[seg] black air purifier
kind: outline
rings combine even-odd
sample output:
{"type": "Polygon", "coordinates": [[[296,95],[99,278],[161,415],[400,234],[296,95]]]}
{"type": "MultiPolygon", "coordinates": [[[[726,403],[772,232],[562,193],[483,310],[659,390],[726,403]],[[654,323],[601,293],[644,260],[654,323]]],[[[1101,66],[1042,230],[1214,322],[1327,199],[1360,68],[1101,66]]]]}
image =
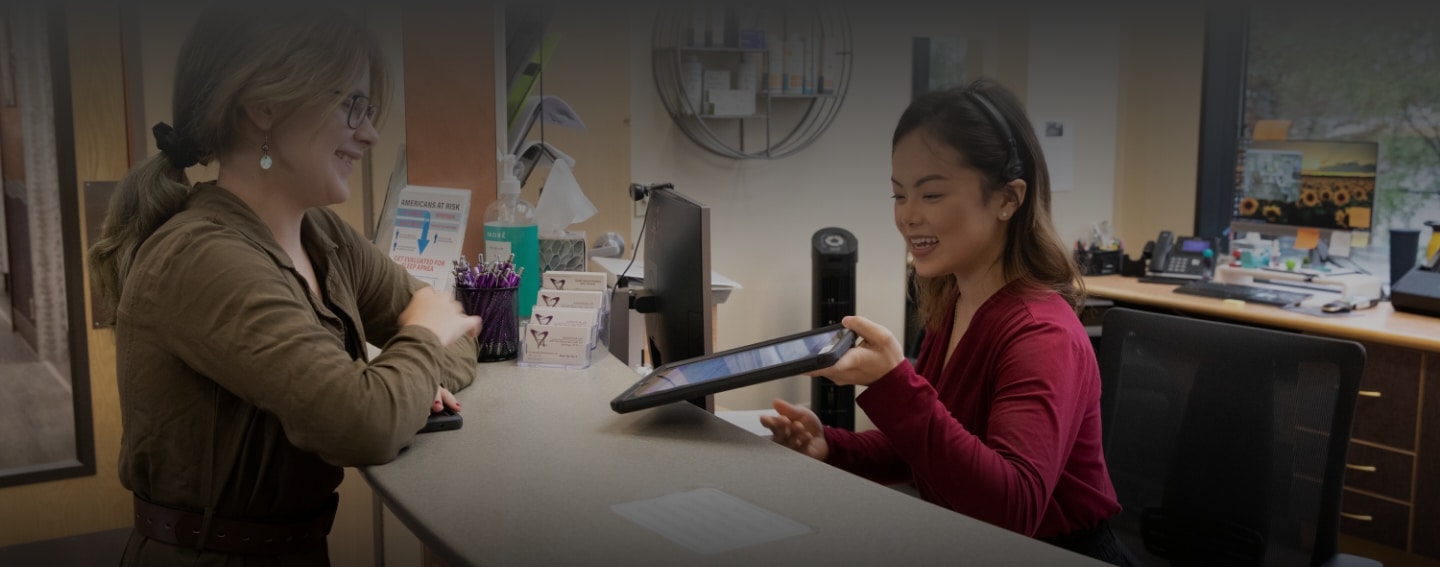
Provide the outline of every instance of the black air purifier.
{"type": "MultiPolygon", "coordinates": [[[[832,227],[818,230],[812,238],[812,325],[816,328],[841,322],[842,317],[856,314],[856,266],[858,258],[858,244],[854,235],[847,230],[832,227]]],[[[812,382],[811,408],[825,425],[854,430],[854,386],[839,386],[825,378],[813,377],[812,382]]]]}

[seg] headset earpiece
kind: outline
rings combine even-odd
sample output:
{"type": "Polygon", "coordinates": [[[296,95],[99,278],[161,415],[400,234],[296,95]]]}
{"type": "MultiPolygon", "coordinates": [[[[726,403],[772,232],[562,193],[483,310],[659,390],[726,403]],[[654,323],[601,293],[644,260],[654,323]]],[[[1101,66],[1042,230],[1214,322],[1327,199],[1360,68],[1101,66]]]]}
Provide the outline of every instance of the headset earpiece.
{"type": "Polygon", "coordinates": [[[1024,177],[1024,166],[1019,156],[1016,142],[1011,130],[1003,116],[991,102],[979,93],[974,91],[966,92],[973,100],[979,104],[992,124],[1002,136],[1007,146],[1007,153],[1006,162],[1001,171],[1002,183],[1006,183],[1024,177]]]}

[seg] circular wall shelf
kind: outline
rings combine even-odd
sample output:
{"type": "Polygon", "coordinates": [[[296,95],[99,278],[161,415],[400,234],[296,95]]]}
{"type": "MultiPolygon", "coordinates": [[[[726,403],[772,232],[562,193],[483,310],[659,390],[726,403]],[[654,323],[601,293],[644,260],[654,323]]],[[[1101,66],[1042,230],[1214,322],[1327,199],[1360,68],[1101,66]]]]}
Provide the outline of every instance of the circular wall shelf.
{"type": "Polygon", "coordinates": [[[848,90],[852,60],[850,24],[844,15],[828,8],[795,6],[770,13],[714,6],[700,16],[683,7],[661,8],[653,32],[653,75],[660,98],[673,121],[688,138],[707,151],[732,159],[775,159],[789,156],[809,146],[833,123],[848,90]]]}

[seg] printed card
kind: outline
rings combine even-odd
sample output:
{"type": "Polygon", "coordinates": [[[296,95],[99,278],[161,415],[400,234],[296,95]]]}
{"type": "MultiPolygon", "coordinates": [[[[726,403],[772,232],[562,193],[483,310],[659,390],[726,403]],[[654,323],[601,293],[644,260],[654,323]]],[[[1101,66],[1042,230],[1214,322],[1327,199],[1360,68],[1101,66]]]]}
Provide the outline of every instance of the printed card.
{"type": "Polygon", "coordinates": [[[524,327],[522,362],[527,364],[548,365],[559,365],[582,368],[590,366],[590,341],[593,331],[587,327],[565,327],[550,325],[537,325],[531,324],[524,327]]]}
{"type": "Polygon", "coordinates": [[[571,291],[548,289],[542,289],[538,291],[536,307],[569,308],[603,310],[604,293],[596,291],[571,291]]]}
{"type": "Polygon", "coordinates": [[[589,291],[604,292],[609,291],[606,282],[606,274],[601,272],[554,271],[547,271],[542,275],[542,289],[548,289],[570,291],[589,291]]]}

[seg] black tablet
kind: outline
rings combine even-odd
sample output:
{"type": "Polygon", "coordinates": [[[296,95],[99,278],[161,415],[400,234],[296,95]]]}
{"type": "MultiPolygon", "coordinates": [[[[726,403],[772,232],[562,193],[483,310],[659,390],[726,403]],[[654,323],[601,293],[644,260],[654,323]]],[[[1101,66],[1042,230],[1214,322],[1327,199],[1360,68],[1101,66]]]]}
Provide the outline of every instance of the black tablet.
{"type": "Polygon", "coordinates": [[[676,402],[825,368],[834,364],[856,341],[853,332],[837,324],[714,354],[679,361],[659,367],[611,401],[611,408],[619,414],[676,402]]]}

